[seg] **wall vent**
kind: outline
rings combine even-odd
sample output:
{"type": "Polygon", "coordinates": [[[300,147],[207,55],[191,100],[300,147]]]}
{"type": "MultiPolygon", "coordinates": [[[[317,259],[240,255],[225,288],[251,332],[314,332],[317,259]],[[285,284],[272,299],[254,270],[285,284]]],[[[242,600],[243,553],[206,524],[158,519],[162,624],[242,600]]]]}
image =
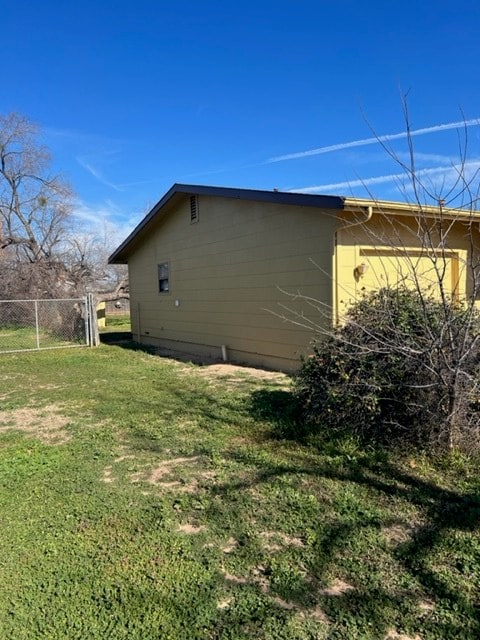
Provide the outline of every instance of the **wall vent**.
{"type": "Polygon", "coordinates": [[[190,219],[191,223],[199,222],[198,221],[199,218],[198,213],[199,215],[198,208],[198,199],[196,195],[192,195],[191,197],[190,195],[190,219]]]}

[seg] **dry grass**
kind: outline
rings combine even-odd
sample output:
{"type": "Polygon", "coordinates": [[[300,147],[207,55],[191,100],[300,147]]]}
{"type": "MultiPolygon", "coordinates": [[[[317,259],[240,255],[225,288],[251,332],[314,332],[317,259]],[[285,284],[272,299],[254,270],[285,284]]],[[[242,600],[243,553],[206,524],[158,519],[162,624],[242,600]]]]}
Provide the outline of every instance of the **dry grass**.
{"type": "Polygon", "coordinates": [[[71,422],[71,418],[65,416],[62,412],[62,407],[58,405],[49,405],[41,408],[29,407],[0,411],[0,433],[5,433],[9,431],[19,431],[36,438],[45,444],[54,445],[64,444],[70,440],[71,434],[67,431],[66,426],[71,422]]]}

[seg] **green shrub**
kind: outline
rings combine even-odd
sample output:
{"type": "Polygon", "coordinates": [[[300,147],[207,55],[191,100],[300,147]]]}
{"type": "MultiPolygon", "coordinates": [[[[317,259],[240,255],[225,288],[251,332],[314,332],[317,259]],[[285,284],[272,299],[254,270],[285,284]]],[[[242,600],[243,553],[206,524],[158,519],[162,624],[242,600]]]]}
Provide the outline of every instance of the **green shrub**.
{"type": "Polygon", "coordinates": [[[447,301],[440,302],[404,288],[391,289],[387,288],[366,295],[347,313],[345,324],[314,345],[313,356],[304,360],[296,381],[296,394],[310,431],[327,429],[351,433],[363,440],[389,445],[408,444],[434,450],[457,448],[470,449],[479,445],[480,408],[477,401],[479,349],[477,345],[480,325],[477,313],[471,305],[468,309],[447,301]]]}

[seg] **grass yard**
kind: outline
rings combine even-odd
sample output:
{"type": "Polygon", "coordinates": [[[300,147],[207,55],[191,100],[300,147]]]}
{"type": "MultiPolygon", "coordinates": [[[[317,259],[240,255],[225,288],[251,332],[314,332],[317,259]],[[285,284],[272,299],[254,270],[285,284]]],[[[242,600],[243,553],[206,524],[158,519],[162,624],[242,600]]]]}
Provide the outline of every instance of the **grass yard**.
{"type": "Polygon", "coordinates": [[[131,323],[129,315],[107,315],[106,320],[106,326],[103,332],[113,332],[111,331],[120,332],[130,332],[131,323]]]}
{"type": "Polygon", "coordinates": [[[104,345],[98,348],[5,355],[0,358],[0,634],[1,640],[66,639],[161,640],[206,639],[431,639],[480,637],[480,476],[477,464],[460,458],[430,464],[420,456],[402,460],[359,448],[351,442],[313,441],[299,444],[286,437],[291,427],[291,398],[288,379],[280,374],[262,374],[221,365],[201,367],[156,357],[142,351],[104,345]]]}
{"type": "Polygon", "coordinates": [[[40,330],[38,336],[34,327],[10,326],[0,326],[0,353],[11,351],[34,350],[38,349],[37,337],[41,348],[46,349],[72,346],[76,343],[79,345],[85,345],[85,336],[81,336],[77,339],[68,339],[61,335],[55,335],[53,331],[40,330]]]}

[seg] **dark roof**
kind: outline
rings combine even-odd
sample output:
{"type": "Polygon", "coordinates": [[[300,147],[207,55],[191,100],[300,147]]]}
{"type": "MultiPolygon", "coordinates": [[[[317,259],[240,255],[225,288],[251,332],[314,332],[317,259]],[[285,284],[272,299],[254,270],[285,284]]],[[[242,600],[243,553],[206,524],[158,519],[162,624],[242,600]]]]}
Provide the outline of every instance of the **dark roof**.
{"type": "Polygon", "coordinates": [[[330,209],[344,209],[344,198],[333,196],[317,195],[285,192],[209,186],[200,185],[174,184],[170,189],[142,220],[130,234],[112,254],[109,258],[109,263],[126,263],[129,246],[141,237],[148,227],[150,222],[172,201],[180,194],[213,196],[234,199],[262,202],[269,202],[284,205],[292,205],[330,209]]]}

